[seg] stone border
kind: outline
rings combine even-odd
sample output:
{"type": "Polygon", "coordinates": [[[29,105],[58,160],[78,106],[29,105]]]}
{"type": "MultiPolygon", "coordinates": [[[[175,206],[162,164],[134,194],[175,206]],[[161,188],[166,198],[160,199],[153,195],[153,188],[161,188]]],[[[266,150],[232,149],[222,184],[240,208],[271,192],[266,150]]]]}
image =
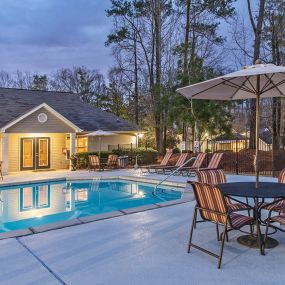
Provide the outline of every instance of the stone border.
{"type": "MultiPolygon", "coordinates": [[[[0,233],[0,240],[10,238],[20,237],[30,235],[36,234],[48,231],[60,229],[68,227],[75,226],[92,222],[99,221],[112,218],[124,216],[145,211],[157,209],[180,204],[190,202],[194,200],[193,193],[189,190],[185,189],[183,198],[179,199],[151,204],[130,208],[125,209],[117,210],[110,212],[83,217],[62,221],[46,224],[40,226],[32,227],[24,229],[16,230],[0,233]]],[[[23,185],[30,183],[38,183],[52,181],[64,181],[87,180],[92,180],[92,179],[83,177],[70,179],[65,177],[65,178],[48,179],[44,179],[33,181],[28,181],[17,183],[13,183],[6,185],[1,185],[0,187],[14,186],[23,185]]],[[[160,180],[140,178],[124,176],[104,177],[98,179],[112,180],[117,179],[156,184],[160,180]]],[[[163,186],[172,186],[180,188],[185,188],[185,183],[166,182],[163,186]]]]}

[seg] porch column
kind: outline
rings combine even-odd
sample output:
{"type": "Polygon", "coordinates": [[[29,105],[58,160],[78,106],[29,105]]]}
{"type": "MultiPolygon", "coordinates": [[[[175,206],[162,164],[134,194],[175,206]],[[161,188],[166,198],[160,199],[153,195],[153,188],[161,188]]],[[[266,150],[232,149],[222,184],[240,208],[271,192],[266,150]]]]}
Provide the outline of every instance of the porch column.
{"type": "Polygon", "coordinates": [[[3,175],[7,175],[8,173],[8,146],[9,142],[8,141],[9,137],[7,133],[3,133],[2,136],[2,140],[1,157],[2,162],[3,160],[2,169],[3,175]]]}
{"type": "MultiPolygon", "coordinates": [[[[75,150],[76,134],[74,133],[70,133],[70,156],[74,154],[75,154],[75,150]]],[[[72,169],[71,164],[71,159],[70,162],[70,169],[72,169]]]]}

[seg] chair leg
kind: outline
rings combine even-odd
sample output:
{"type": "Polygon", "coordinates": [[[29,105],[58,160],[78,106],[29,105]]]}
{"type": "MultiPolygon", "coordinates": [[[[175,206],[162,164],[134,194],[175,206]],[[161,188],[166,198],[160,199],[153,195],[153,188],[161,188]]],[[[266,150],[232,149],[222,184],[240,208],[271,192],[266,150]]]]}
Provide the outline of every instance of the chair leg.
{"type": "Polygon", "coordinates": [[[218,223],[216,223],[216,227],[217,237],[217,241],[218,241],[222,240],[220,238],[219,230],[219,227],[218,223]]]}
{"type": "Polygon", "coordinates": [[[190,253],[191,245],[192,241],[193,231],[196,225],[196,219],[197,213],[196,215],[197,210],[195,207],[192,221],[192,223],[190,231],[189,239],[188,248],[187,252],[190,253]]]}
{"type": "Polygon", "coordinates": [[[196,229],[197,223],[196,224],[197,218],[197,210],[195,210],[194,215],[195,219],[194,220],[194,229],[196,229]]]}
{"type": "Polygon", "coordinates": [[[223,252],[225,240],[227,233],[227,221],[224,227],[224,233],[223,231],[221,246],[220,251],[220,255],[218,261],[218,269],[222,268],[221,267],[223,252]]]}

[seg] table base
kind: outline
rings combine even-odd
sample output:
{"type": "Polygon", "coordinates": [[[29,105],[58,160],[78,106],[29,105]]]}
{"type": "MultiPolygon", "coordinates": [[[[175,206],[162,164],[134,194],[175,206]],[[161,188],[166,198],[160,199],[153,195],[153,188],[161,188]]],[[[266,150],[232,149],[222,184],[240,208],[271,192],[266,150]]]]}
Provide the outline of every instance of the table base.
{"type": "MultiPolygon", "coordinates": [[[[257,236],[248,235],[244,235],[237,238],[238,243],[247,247],[254,248],[260,248],[259,243],[257,236]]],[[[265,245],[265,248],[269,249],[278,246],[279,242],[275,239],[270,237],[267,237],[265,245]]],[[[262,235],[262,240],[264,237],[264,235],[262,235]]]]}

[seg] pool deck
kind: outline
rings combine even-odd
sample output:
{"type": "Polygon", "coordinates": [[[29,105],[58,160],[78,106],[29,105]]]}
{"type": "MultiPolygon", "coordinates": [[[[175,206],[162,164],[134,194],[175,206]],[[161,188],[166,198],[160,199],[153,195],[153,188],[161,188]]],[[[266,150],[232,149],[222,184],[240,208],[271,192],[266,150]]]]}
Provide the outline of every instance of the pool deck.
{"type": "MultiPolygon", "coordinates": [[[[285,261],[285,233],[279,232],[273,236],[281,243],[278,247],[266,251],[266,256],[260,256],[258,250],[243,247],[236,242],[236,237],[242,233],[236,232],[229,233],[230,239],[225,246],[222,269],[218,271],[215,259],[194,249],[191,254],[187,254],[186,250],[194,202],[189,202],[126,215],[119,215],[113,218],[71,226],[66,228],[15,238],[0,240],[0,284],[95,284],[206,284],[283,284],[285,277],[284,265],[285,261]]],[[[153,174],[141,176],[139,172],[132,170],[118,170],[98,173],[82,171],[73,172],[63,171],[18,174],[6,176],[3,183],[16,183],[58,178],[81,179],[101,177],[114,177],[125,176],[160,180],[165,176],[153,174]]],[[[219,249],[216,239],[214,226],[208,223],[200,224],[194,234],[194,240],[213,250],[219,249]]],[[[228,181],[254,181],[254,177],[229,175],[228,181]]],[[[188,178],[176,176],[171,177],[171,181],[177,183],[185,183],[188,178]]],[[[262,181],[277,181],[266,176],[262,181]]]]}

